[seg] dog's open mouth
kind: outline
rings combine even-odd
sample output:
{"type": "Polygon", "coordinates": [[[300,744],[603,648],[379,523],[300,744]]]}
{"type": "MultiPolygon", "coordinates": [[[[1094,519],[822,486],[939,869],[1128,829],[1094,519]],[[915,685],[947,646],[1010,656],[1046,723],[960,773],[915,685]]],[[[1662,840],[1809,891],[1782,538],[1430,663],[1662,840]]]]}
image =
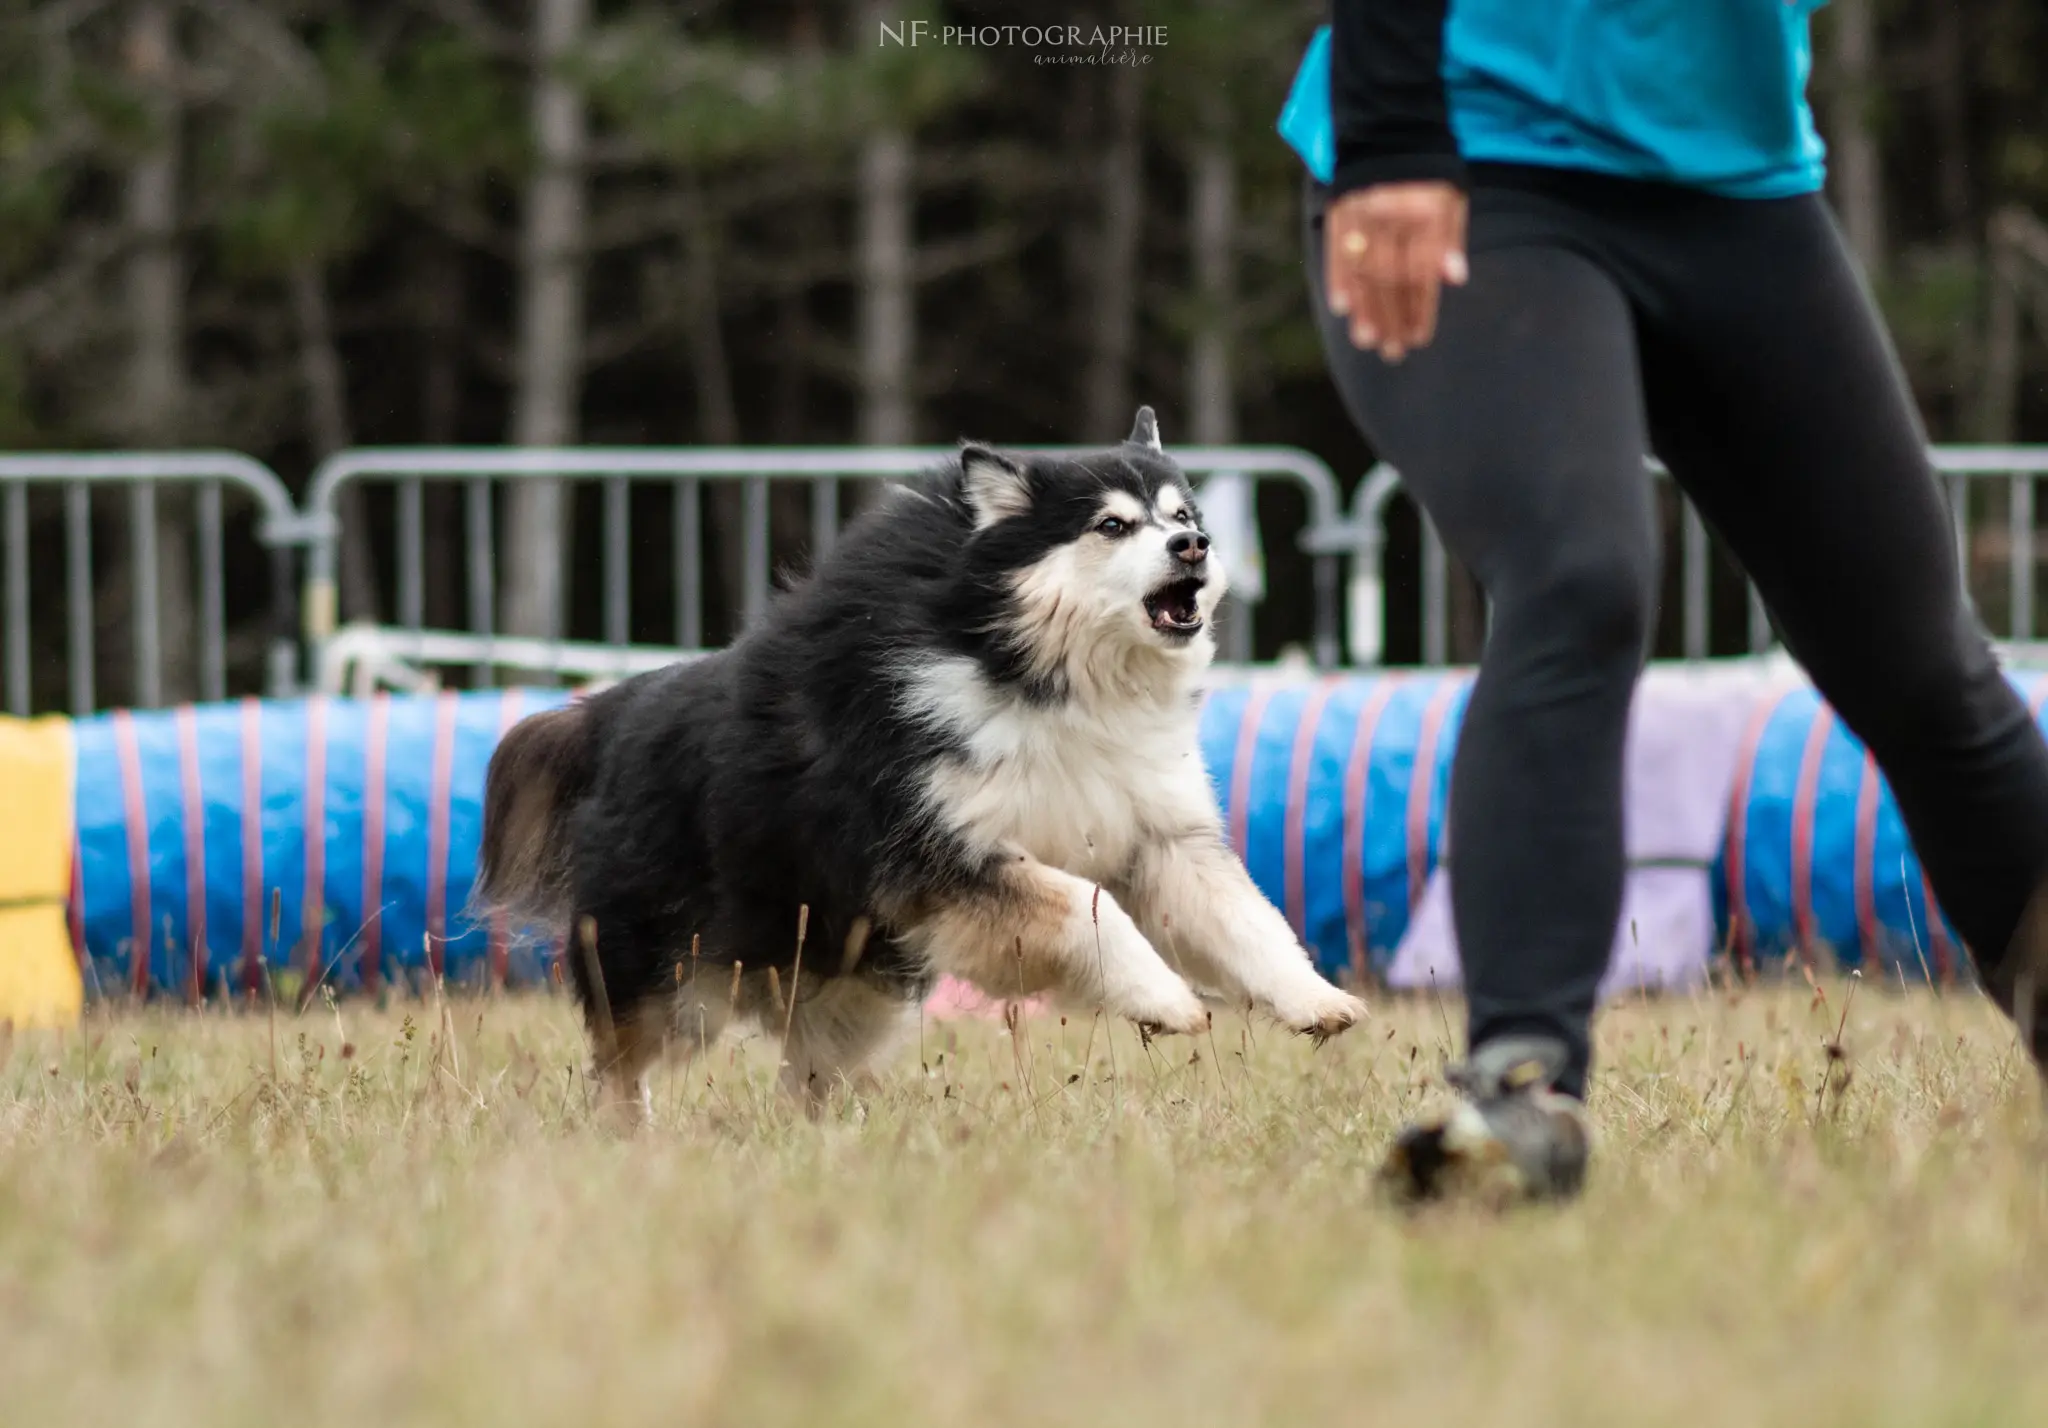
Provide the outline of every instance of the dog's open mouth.
{"type": "Polygon", "coordinates": [[[1152,627],[1159,632],[1176,636],[1190,636],[1201,630],[1203,622],[1197,598],[1205,582],[1196,578],[1183,578],[1169,582],[1145,597],[1143,604],[1152,627]]]}

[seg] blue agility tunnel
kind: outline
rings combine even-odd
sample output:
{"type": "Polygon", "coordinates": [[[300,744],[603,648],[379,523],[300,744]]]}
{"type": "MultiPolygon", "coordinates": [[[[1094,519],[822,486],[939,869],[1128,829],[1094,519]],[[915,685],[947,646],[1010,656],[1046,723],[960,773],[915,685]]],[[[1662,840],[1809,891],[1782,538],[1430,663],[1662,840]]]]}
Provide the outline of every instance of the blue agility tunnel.
{"type": "Polygon", "coordinates": [[[1207,698],[1201,721],[1202,751],[1234,844],[1256,883],[1286,915],[1324,973],[1385,973],[1441,853],[1452,755],[1470,681],[1462,675],[1381,676],[1222,687],[1207,698]]]}
{"type": "MultiPolygon", "coordinates": [[[[477,862],[484,774],[495,743],[519,717],[567,702],[563,691],[512,690],[348,700],[257,701],[91,717],[75,725],[77,861],[71,918],[91,994],[119,989],[191,997],[261,987],[265,974],[296,968],[344,991],[440,976],[451,984],[530,983],[547,978],[550,949],[465,914],[477,862]]],[[[1202,749],[1233,839],[1262,889],[1283,909],[1326,972],[1387,965],[1440,850],[1450,762],[1467,682],[1458,676],[1388,676],[1225,685],[1207,699],[1200,722],[1202,749]]]]}
{"type": "Polygon", "coordinates": [[[544,955],[500,927],[479,926],[464,915],[477,861],[484,771],[497,740],[517,717],[567,701],[562,692],[511,690],[364,700],[257,701],[98,716],[76,722],[76,861],[72,916],[91,994],[120,988],[192,996],[261,987],[265,970],[296,968],[347,991],[437,974],[451,982],[534,981],[545,975],[544,955]]]}
{"type": "MultiPolygon", "coordinates": [[[[480,832],[483,776],[495,742],[520,716],[567,702],[563,691],[511,690],[347,700],[257,701],[89,718],[75,724],[77,853],[70,916],[90,995],[121,989],[190,997],[261,986],[266,970],[298,969],[348,991],[443,976],[450,984],[539,983],[554,950],[467,916],[480,832]]],[[[1449,773],[1470,683],[1464,674],[1418,673],[1226,682],[1207,697],[1199,722],[1202,751],[1230,837],[1259,886],[1287,916],[1326,974],[1387,971],[1442,856],[1449,773]]],[[[1730,693],[1752,710],[1732,768],[1725,835],[1711,871],[1718,941],[1758,965],[1802,954],[1929,981],[1966,972],[1966,950],[1934,904],[1888,789],[1861,747],[1808,687],[1730,693]]],[[[2040,718],[2048,676],[2016,681],[2040,718]]]]}
{"type": "MultiPolygon", "coordinates": [[[[1762,964],[1803,957],[1913,981],[1944,981],[1969,977],[1968,950],[1937,904],[1907,835],[1892,793],[1863,746],[1809,687],[1777,694],[1757,707],[1737,761],[1726,838],[1714,870],[1715,909],[1721,941],[1738,957],[1762,964]]],[[[2048,677],[2030,673],[2012,678],[2038,723],[2048,696],[2048,677]]]]}

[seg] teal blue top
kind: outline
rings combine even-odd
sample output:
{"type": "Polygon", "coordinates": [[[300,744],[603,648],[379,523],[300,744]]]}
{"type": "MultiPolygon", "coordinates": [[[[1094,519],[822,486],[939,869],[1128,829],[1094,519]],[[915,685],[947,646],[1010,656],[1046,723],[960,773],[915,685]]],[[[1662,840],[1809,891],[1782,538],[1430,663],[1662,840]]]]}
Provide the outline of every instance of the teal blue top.
{"type": "MultiPolygon", "coordinates": [[[[1443,35],[1442,74],[1451,127],[1462,159],[1568,168],[1680,184],[1736,198],[1772,198],[1815,192],[1824,185],[1825,152],[1805,93],[1812,62],[1809,19],[1827,0],[1451,0],[1443,35]]],[[[1329,79],[1330,32],[1326,25],[1310,43],[1279,127],[1319,180],[1329,182],[1335,166],[1329,79]]]]}

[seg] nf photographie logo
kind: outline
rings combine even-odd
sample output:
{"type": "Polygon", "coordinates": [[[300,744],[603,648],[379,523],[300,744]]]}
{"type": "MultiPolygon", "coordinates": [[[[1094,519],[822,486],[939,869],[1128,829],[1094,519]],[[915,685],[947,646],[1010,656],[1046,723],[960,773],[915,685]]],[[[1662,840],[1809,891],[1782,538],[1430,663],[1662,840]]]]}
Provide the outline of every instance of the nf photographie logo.
{"type": "Polygon", "coordinates": [[[1168,46],[1167,26],[1113,26],[1066,24],[1030,25],[942,25],[923,20],[879,21],[879,44],[886,48],[915,48],[928,45],[957,48],[1030,50],[1035,64],[1115,64],[1136,65],[1150,63],[1150,51],[1168,46]]]}

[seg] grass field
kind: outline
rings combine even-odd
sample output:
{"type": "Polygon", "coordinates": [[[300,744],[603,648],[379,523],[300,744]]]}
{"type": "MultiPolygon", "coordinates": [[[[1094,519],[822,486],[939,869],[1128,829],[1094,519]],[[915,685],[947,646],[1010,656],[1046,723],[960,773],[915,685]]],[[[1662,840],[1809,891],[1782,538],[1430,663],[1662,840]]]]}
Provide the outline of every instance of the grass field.
{"type": "Polygon", "coordinates": [[[2037,1425],[2048,1422],[2048,1182],[2036,1096],[2012,1036],[1981,1001],[1859,988],[1822,989],[1707,993],[1611,1009],[1594,1109],[1604,1143],[1586,1200],[1562,1211],[1400,1217],[1374,1202],[1371,1169],[1394,1125],[1434,1094],[1456,1009],[1428,999],[1378,1003],[1374,1021],[1319,1051],[1230,1017],[1209,1038],[1142,1045],[1129,1029],[1034,1017],[1014,1041],[999,1023],[931,1023],[878,1092],[809,1124],[771,1094],[766,1049],[729,1043],[692,1073],[657,1081],[657,1126],[629,1142],[594,1127],[577,1072],[582,1043],[566,1002],[545,997],[251,1014],[95,1011],[81,1034],[13,1037],[0,1056],[0,1423],[57,1424],[1327,1424],[2037,1425]]]}

